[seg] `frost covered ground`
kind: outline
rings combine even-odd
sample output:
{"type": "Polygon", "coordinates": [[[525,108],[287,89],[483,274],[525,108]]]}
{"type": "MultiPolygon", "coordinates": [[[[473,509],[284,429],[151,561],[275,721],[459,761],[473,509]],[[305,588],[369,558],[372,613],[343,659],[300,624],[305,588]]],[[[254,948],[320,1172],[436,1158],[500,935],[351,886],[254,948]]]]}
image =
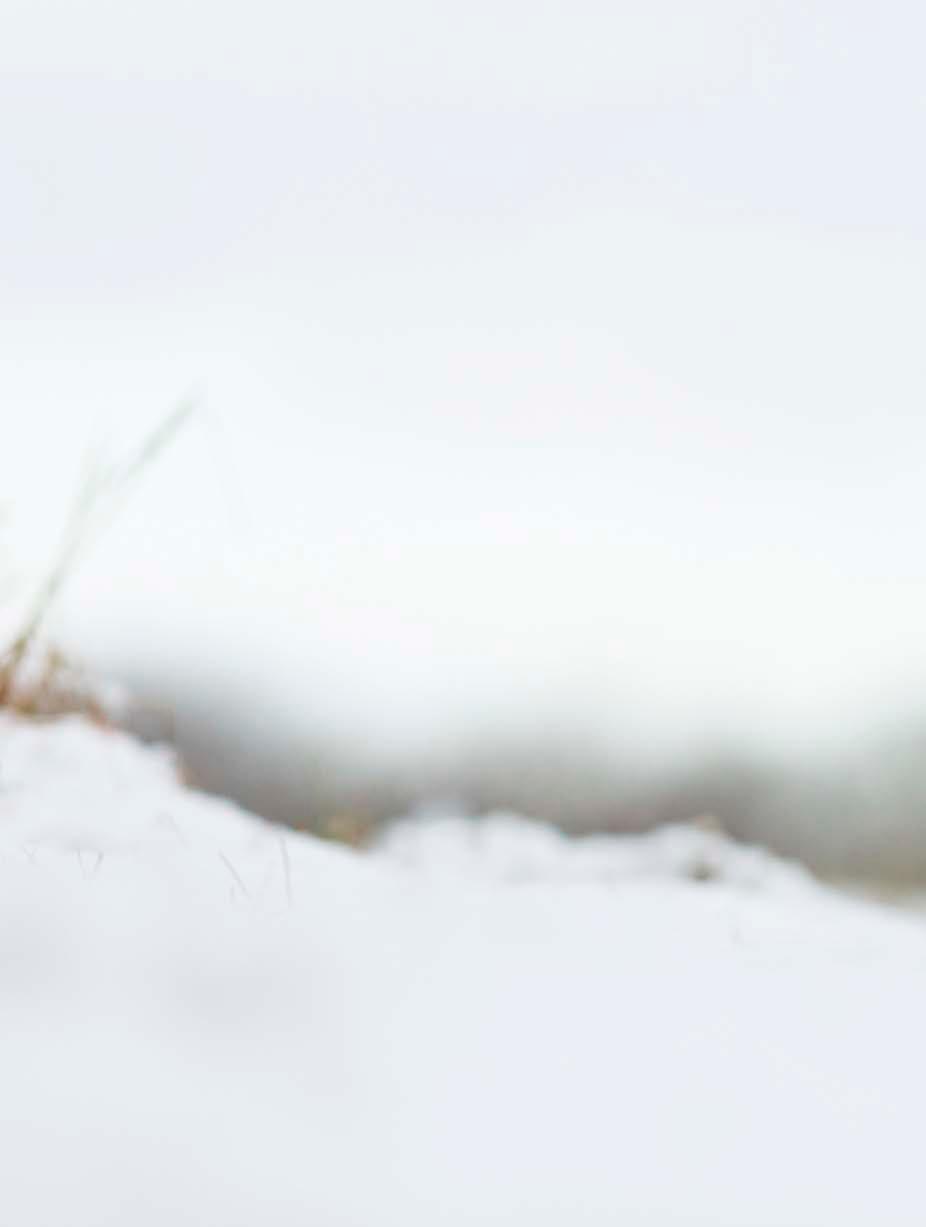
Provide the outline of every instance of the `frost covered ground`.
{"type": "Polygon", "coordinates": [[[517,1227],[859,1227],[920,1225],[924,1216],[921,1134],[926,1101],[926,927],[892,912],[844,899],[793,868],[708,831],[679,829],[648,838],[571,841],[511,816],[480,824],[446,816],[395,827],[371,853],[355,853],[282,831],[178,783],[172,757],[73,718],[41,726],[0,717],[0,1221],[20,1227],[421,1227],[502,1224],[517,1227]]]}

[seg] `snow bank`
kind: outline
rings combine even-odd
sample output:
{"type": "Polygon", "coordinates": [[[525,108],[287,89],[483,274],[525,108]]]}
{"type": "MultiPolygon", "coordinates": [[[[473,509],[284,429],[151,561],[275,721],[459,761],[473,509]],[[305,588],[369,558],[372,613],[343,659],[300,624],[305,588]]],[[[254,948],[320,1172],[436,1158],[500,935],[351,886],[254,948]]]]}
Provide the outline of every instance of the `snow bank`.
{"type": "Polygon", "coordinates": [[[563,882],[619,884],[635,881],[683,880],[721,883],[747,890],[786,892],[819,889],[808,871],[798,864],[781,860],[763,849],[736,843],[708,824],[672,825],[641,835],[569,837],[553,827],[502,811],[476,819],[451,813],[423,813],[392,825],[379,840],[376,849],[404,864],[428,871],[505,882],[563,882]]]}
{"type": "Polygon", "coordinates": [[[912,1227],[923,1222],[920,1127],[926,1088],[921,1050],[926,1018],[926,929],[892,914],[841,900],[793,871],[707,835],[571,843],[515,821],[395,830],[377,855],[360,855],[287,833],[180,785],[170,756],[74,719],[38,726],[1,719],[0,753],[0,1221],[22,1227],[255,1227],[466,1227],[495,1223],[513,1227],[805,1227],[912,1227]],[[683,872],[693,849],[719,872],[683,872]]]}

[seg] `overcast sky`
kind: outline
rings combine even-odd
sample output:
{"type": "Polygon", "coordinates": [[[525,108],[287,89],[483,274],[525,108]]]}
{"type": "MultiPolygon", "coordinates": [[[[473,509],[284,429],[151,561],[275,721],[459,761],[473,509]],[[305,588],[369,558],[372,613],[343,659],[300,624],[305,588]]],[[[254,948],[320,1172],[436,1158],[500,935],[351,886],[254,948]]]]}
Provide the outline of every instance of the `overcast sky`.
{"type": "Polygon", "coordinates": [[[50,548],[88,446],[123,447],[192,389],[203,406],[198,420],[88,561],[59,610],[58,630],[93,662],[238,672],[268,708],[401,753],[438,739],[527,722],[569,724],[678,745],[731,736],[812,745],[851,736],[926,692],[924,233],[924,10],[911,3],[640,2],[243,4],[164,0],[159,4],[7,2],[0,51],[0,406],[7,437],[8,546],[24,582],[50,548]]]}

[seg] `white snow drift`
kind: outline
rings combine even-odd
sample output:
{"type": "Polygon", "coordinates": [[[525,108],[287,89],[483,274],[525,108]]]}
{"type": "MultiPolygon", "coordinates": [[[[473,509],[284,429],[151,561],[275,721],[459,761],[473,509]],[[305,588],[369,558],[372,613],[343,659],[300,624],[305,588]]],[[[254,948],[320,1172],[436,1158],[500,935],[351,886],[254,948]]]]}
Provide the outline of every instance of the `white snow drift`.
{"type": "Polygon", "coordinates": [[[0,749],[0,1221],[20,1227],[419,1227],[505,1224],[509,1227],[813,1227],[912,1226],[924,1218],[920,1126],[926,1095],[926,930],[896,915],[842,900],[794,869],[707,832],[677,831],[635,840],[570,841],[510,817],[475,826],[458,819],[395,829],[374,854],[355,854],[280,830],[179,784],[169,755],[74,719],[39,726],[1,718],[0,749]]]}

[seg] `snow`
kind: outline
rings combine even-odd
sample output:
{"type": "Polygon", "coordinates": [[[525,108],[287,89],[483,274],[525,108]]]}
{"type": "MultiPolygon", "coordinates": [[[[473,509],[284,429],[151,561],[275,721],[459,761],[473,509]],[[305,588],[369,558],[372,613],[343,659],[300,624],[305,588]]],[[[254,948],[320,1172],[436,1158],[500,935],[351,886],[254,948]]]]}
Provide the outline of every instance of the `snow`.
{"type": "Polygon", "coordinates": [[[425,812],[393,825],[378,842],[379,850],[403,863],[433,872],[472,876],[505,882],[544,881],[616,883],[638,880],[674,880],[717,881],[749,890],[778,891],[802,891],[813,888],[813,878],[803,866],[781,860],[762,849],[732,842],[709,822],[665,826],[645,835],[570,837],[550,826],[504,811],[475,821],[454,812],[425,812]]]}
{"type": "Polygon", "coordinates": [[[475,822],[447,815],[397,825],[370,854],[350,851],[277,828],[182,785],[170,755],[76,718],[40,724],[0,718],[0,1220],[20,1227],[193,1227],[422,1227],[491,1224],[562,1227],[857,1227],[922,1223],[921,1125],[926,1097],[922,1041],[926,1026],[926,928],[907,917],[844,898],[760,852],[731,846],[718,832],[673,830],[651,837],[570,841],[510,816],[475,822]]]}

